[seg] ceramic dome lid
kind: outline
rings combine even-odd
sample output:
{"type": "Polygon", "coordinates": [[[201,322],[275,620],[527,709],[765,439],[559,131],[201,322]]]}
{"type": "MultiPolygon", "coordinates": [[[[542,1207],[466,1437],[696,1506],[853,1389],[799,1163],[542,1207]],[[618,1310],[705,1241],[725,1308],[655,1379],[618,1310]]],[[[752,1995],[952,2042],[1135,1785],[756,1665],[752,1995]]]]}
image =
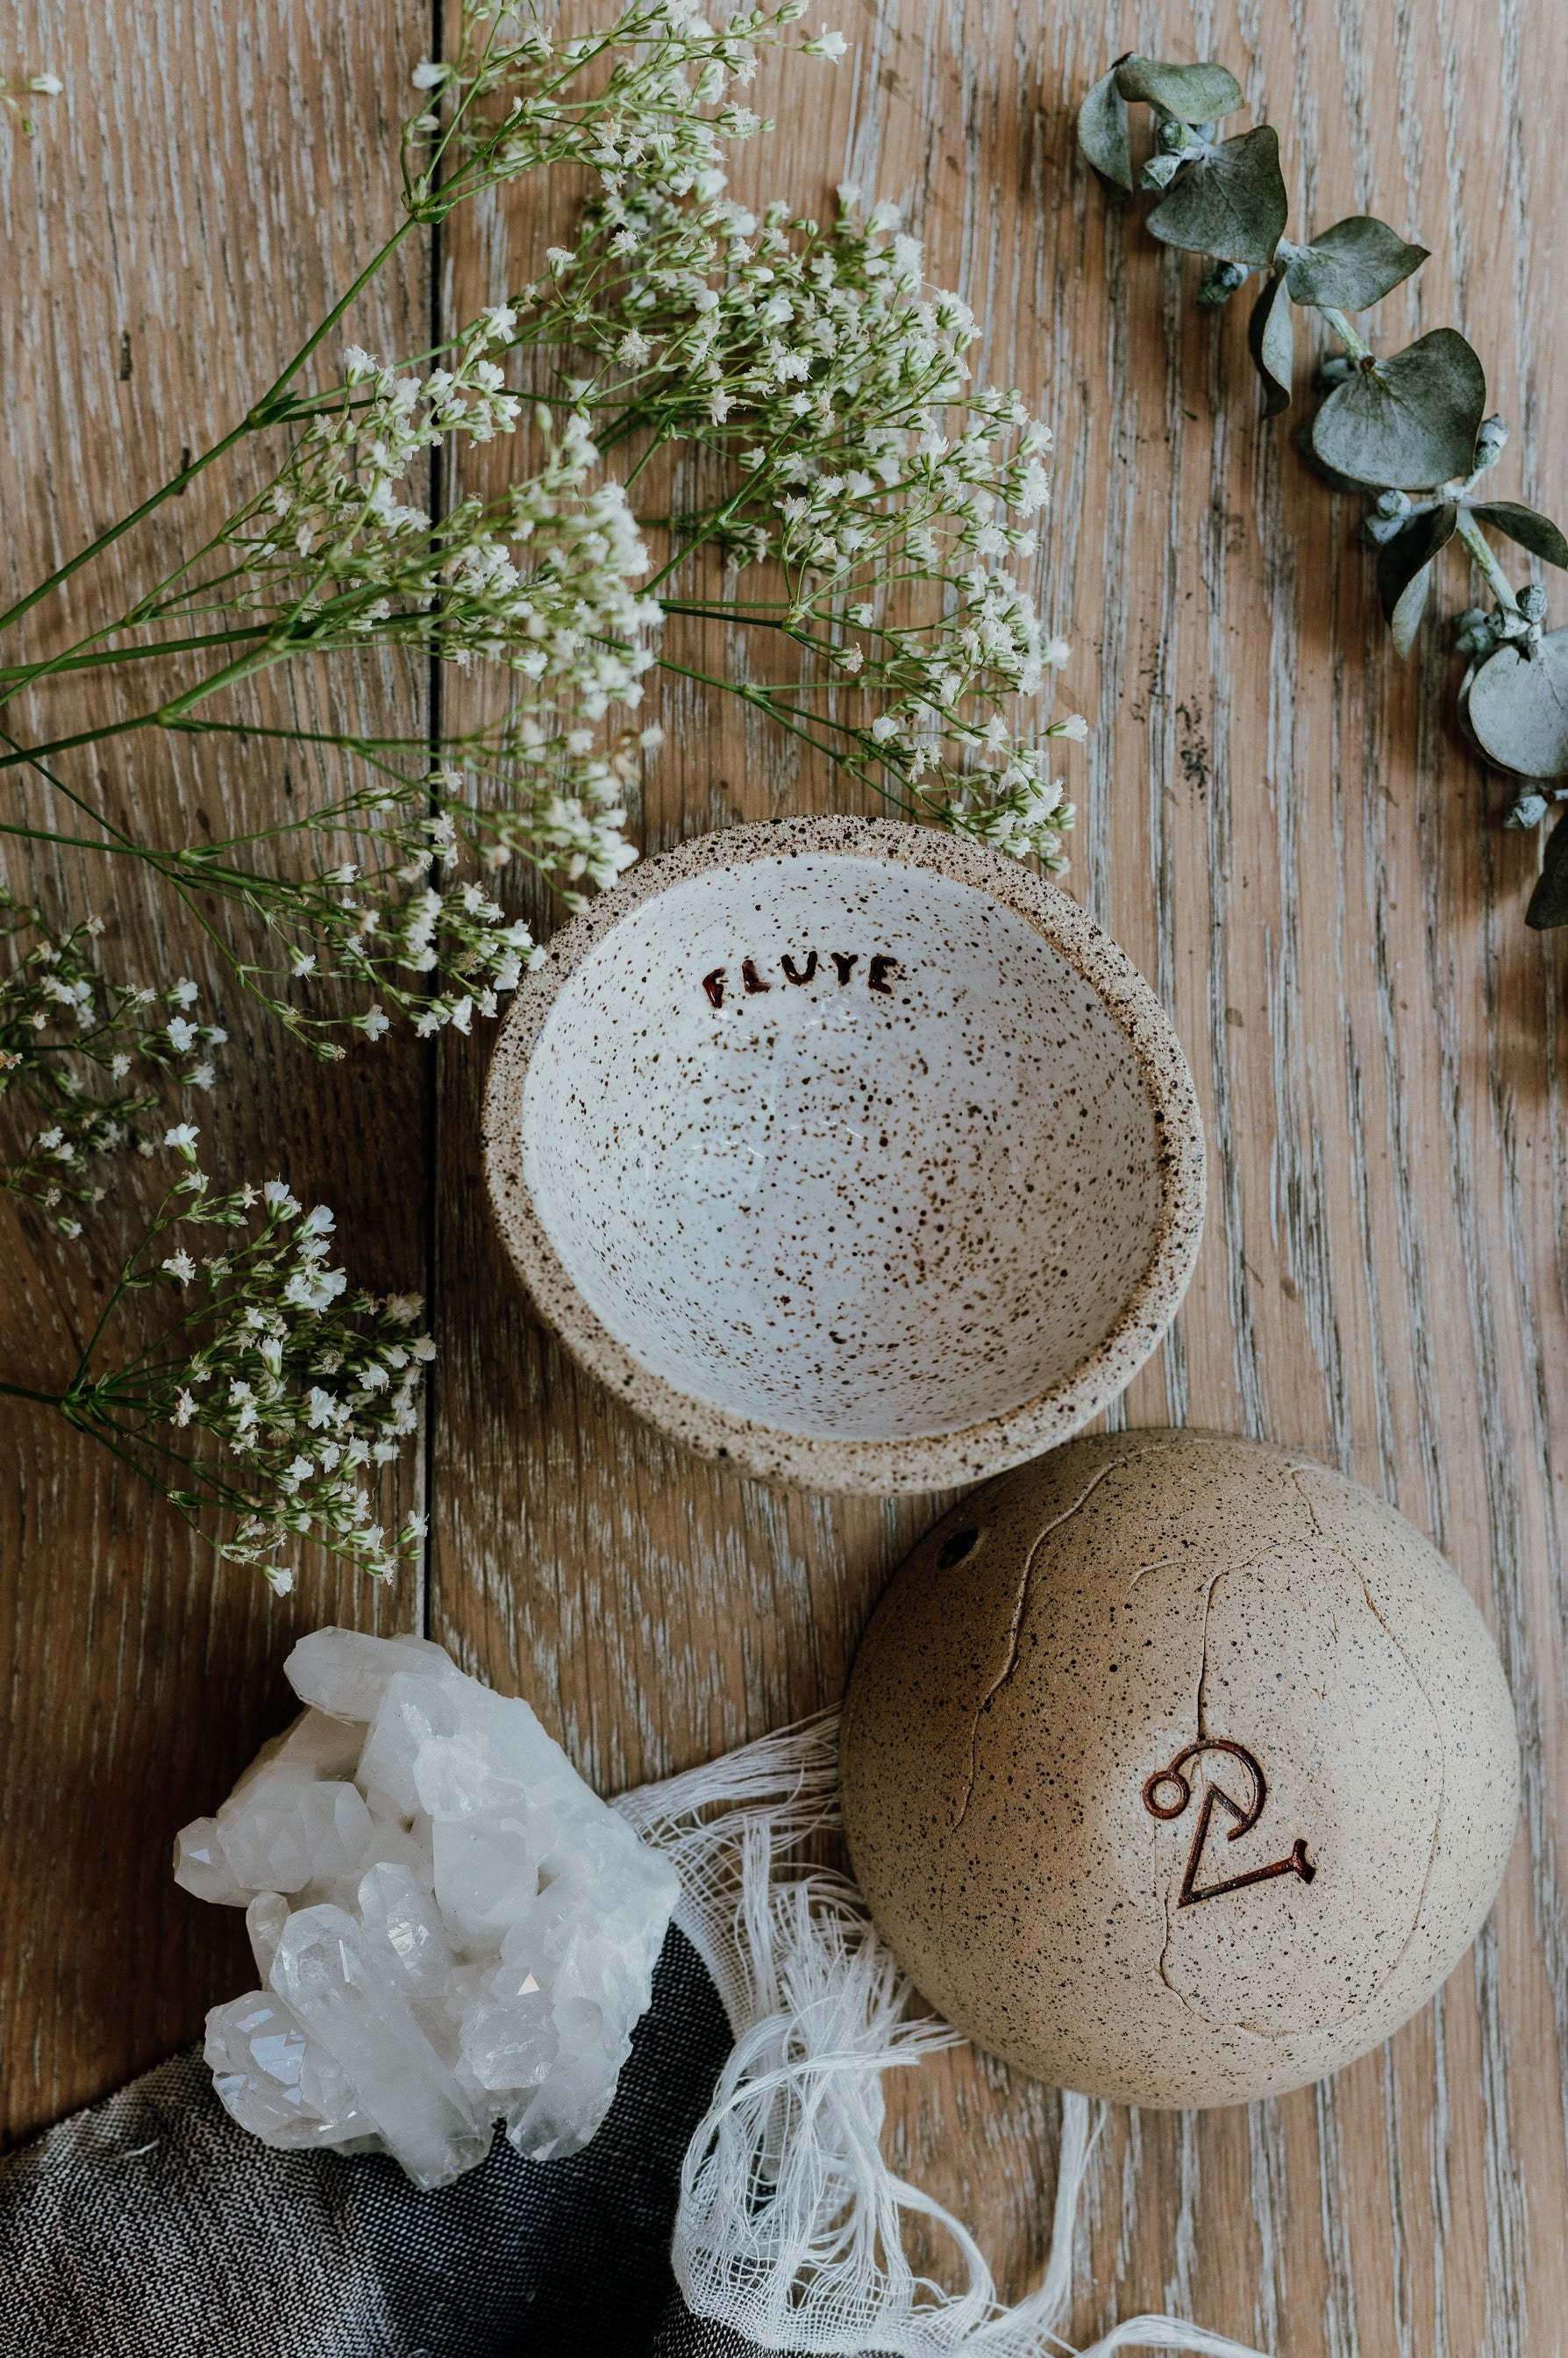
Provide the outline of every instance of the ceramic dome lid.
{"type": "Polygon", "coordinates": [[[879,1928],[929,2000],[983,2045],[1054,2082],[1139,2104],[1191,2105],[1240,2101],[1314,2081],[1385,2037],[1428,1997],[1470,1943],[1495,1894],[1514,1833],[1518,1768],[1511,1705],[1494,1649],[1477,1611],[1441,1556],[1395,1511],[1314,1460],[1249,1442],[1187,1433],[1132,1433],[1078,1442],[971,1498],[914,1552],[878,1608],[854,1669],[843,1737],[843,1808],[854,1866],[879,1928]]]}

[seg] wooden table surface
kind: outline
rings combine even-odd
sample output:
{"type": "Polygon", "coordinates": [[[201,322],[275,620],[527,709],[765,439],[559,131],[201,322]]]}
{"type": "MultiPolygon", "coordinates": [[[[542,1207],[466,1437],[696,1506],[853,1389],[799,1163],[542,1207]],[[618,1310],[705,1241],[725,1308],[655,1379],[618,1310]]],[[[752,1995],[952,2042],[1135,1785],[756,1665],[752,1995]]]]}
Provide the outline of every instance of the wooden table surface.
{"type": "MultiPolygon", "coordinates": [[[[746,161],[743,185],[821,209],[841,178],[900,200],[983,322],[984,370],[1043,402],[1058,433],[1058,490],[1042,570],[1047,619],[1075,642],[1066,688],[1094,730],[1070,778],[1081,809],[1069,884],[1161,991],[1193,1063],[1211,1149],[1211,1216],[1197,1276],[1170,1341],[1126,1395],[1127,1422],[1193,1422],[1308,1447],[1397,1503],[1450,1554],[1498,1636],[1524,1743],[1523,1827],[1495,1915],[1437,2001],[1386,2047],[1313,2092],[1212,2115],[1114,2115],[1097,2158],[1075,2332],[1165,2303],[1296,2358],[1543,2358],[1568,2349],[1568,1920],[1559,1877],[1568,1726],[1562,1471],[1568,1283],[1561,948],[1520,922],[1540,845],[1498,827],[1508,796],[1455,737],[1446,633],[1430,621],[1408,668],[1391,654],[1352,503],[1332,499],[1260,412],[1240,309],[1195,307],[1198,271],[1110,211],[1073,152],[1076,101],[1118,50],[1223,59],[1281,133],[1297,223],[1372,209],[1434,253],[1376,322],[1384,348],[1450,321],[1475,341],[1513,434],[1497,489],[1563,512],[1568,339],[1550,260],[1568,203],[1563,113],[1568,11],[1451,1],[843,0],[844,62],[765,72],[759,104],[780,126],[746,161]]],[[[211,1123],[226,1176],[274,1171],[335,1204],[354,1271],[429,1293],[441,1348],[417,1476],[433,1524],[423,1574],[381,1595],[313,1563],[285,1602],[209,1552],[45,1412],[6,1410],[0,1548],[8,1650],[3,1949],[5,2126],[21,2136],[185,2042],[250,1971],[239,1917],[197,1905],[169,1881],[170,1835],[215,1800],[289,1707],[279,1667],[296,1634],[326,1619],[429,1629],[470,1670],[524,1695],[605,1790],[688,1765],[838,1697],[861,1625],[892,1566],[940,1506],[775,1495],[666,1446],[577,1376],[528,1314],[487,1217],[476,1123],[489,1038],[384,1044],[320,1068],[239,998],[166,898],[84,855],[26,861],[10,849],[11,883],[113,914],[104,956],[120,971],[201,977],[230,1025],[211,1123]]],[[[229,426],[393,222],[396,131],[432,13],[413,3],[0,0],[0,65],[63,74],[32,143],[0,126],[0,589],[22,588],[229,426]]],[[[976,2226],[1008,2287],[1023,2289],[1048,2238],[1058,2098],[964,2051],[894,2076],[898,2158],[976,2226]]],[[[647,783],[639,834],[650,851],[703,827],[829,803],[831,781],[691,691],[663,699],[670,742],[647,783]]],[[[73,781],[174,841],[231,831],[331,783],[268,756],[138,739],[81,757],[73,781]]],[[[436,264],[411,248],[353,322],[361,341],[406,352],[516,281],[557,223],[532,190],[457,215],[436,264]]],[[[102,1269],[0,1208],[0,1373],[68,1368],[102,1269]]],[[[104,568],[104,586],[52,602],[26,642],[44,651],[199,527],[204,487],[104,568]]],[[[349,700],[366,724],[423,725],[424,676],[367,664],[349,700]]],[[[23,716],[50,734],[113,713],[119,689],[103,679],[23,716]]],[[[321,676],[268,687],[298,726],[323,708],[321,676]]],[[[1466,602],[1451,555],[1441,611],[1466,602]]]]}

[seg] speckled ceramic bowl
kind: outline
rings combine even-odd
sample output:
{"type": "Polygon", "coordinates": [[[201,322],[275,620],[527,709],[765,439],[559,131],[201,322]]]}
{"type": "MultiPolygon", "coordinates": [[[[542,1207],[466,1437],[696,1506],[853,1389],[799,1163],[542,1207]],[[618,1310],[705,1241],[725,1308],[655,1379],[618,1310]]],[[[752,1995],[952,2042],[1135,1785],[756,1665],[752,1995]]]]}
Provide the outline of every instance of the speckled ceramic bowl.
{"type": "Polygon", "coordinates": [[[485,1107],[487,1175],[507,1244],[538,1306],[576,1357],[650,1421],[694,1449],[765,1477],[830,1491],[918,1491],[993,1475],[1066,1438],[1121,1390],[1168,1327],[1194,1265],[1203,1215],[1203,1144],[1190,1075],[1168,1019],[1122,953],[1066,895],[1001,856],[929,828],[836,817],[710,834],[648,863],[562,931],[520,992],[498,1042],[485,1107]]]}

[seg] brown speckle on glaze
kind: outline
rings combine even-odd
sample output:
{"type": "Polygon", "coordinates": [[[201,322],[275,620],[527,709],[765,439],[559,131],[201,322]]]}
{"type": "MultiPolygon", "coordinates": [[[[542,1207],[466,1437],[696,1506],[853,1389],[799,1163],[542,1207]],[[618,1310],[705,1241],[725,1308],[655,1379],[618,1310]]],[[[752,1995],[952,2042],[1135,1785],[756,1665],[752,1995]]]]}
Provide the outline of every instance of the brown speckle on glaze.
{"type": "Polygon", "coordinates": [[[1161,1338],[1190,1275],[1203,1216],[1202,1137],[1190,1077],[1167,1018],[1123,956],[1064,893],[980,846],[897,823],[833,818],[726,830],[650,862],[564,929],[552,961],[528,977],[501,1033],[486,1098],[487,1170],[505,1238],[537,1303],[575,1355],[643,1413],[688,1444],[766,1476],[828,1490],[918,1490],[996,1472],[1070,1433],[1116,1394],[1161,1338]]]}
{"type": "Polygon", "coordinates": [[[983,2046],[1054,2083],[1138,2105],[1215,2105],[1282,2093],[1321,2077],[1386,2038],[1434,1993],[1475,1936],[1497,1890],[1513,1838],[1519,1771],[1512,1708],[1497,1654],[1477,1610],[1442,1557],[1394,1510],[1317,1462],[1255,1443],[1191,1433],[1135,1432],[1079,1441],[972,1495],[926,1538],[896,1576],[861,1643],[845,1705],[841,1759],[843,1817],[856,1876],[880,1931],[929,2002],[983,2046]]]}

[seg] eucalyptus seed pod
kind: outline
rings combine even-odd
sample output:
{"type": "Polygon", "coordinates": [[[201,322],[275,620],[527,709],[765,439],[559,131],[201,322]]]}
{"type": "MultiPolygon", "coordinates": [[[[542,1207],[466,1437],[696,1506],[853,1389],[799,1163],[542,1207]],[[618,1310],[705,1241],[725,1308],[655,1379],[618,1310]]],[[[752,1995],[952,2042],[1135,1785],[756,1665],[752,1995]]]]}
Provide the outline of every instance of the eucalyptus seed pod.
{"type": "Polygon", "coordinates": [[[1493,414],[1483,420],[1477,432],[1475,459],[1476,471],[1480,471],[1495,464],[1509,438],[1509,429],[1499,414],[1493,414]]]}
{"type": "Polygon", "coordinates": [[[1243,265],[1229,261],[1217,264],[1204,279],[1198,290],[1197,299],[1200,303],[1212,306],[1222,304],[1245,283],[1250,274],[1243,265]]]}

